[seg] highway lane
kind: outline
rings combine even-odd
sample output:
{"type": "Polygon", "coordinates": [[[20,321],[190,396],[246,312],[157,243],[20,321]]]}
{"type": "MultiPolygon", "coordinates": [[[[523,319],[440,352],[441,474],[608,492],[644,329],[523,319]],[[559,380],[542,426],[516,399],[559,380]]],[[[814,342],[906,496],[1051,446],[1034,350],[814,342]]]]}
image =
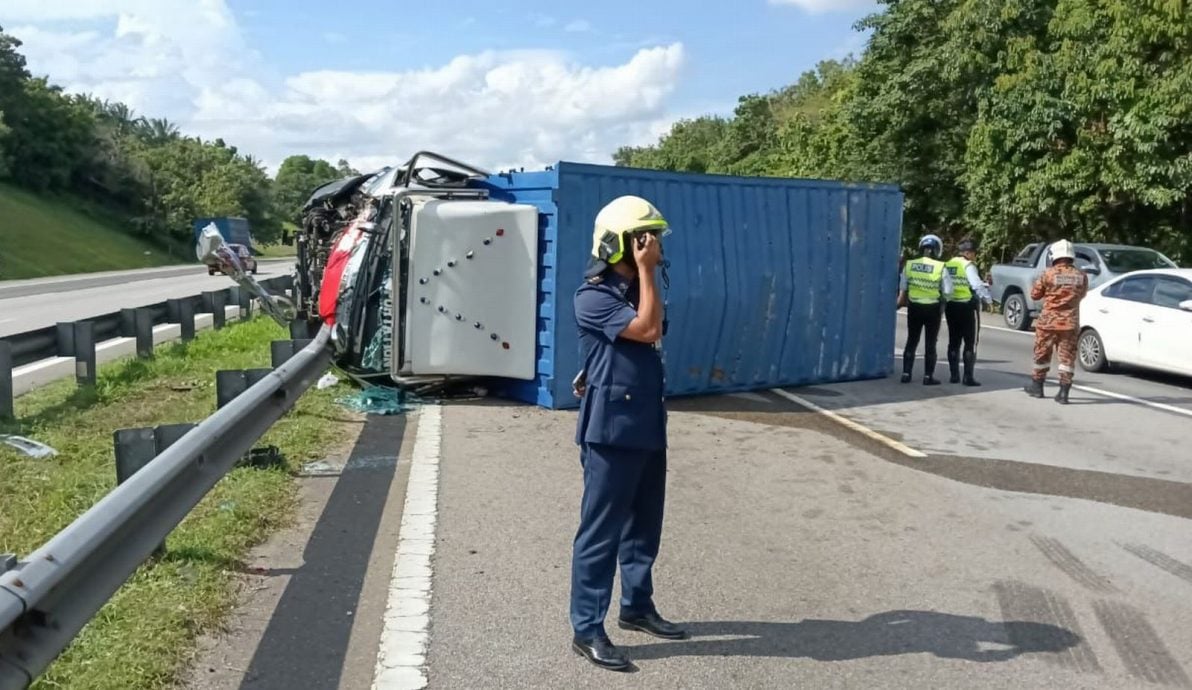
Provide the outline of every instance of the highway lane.
{"type": "MultiPolygon", "coordinates": [[[[0,337],[48,326],[64,321],[72,321],[118,310],[158,303],[169,299],[189,296],[208,290],[222,289],[233,284],[225,275],[208,276],[205,266],[197,265],[85,275],[0,283],[0,337]]],[[[261,262],[258,278],[263,279],[289,273],[293,264],[291,259],[261,262]]]]}
{"type": "MultiPolygon", "coordinates": [[[[949,383],[945,352],[947,329],[941,333],[936,376],[945,382],[937,387],[922,386],[923,362],[921,345],[912,383],[902,385],[896,376],[901,370],[901,353],[894,354],[895,375],[883,380],[791,389],[803,398],[929,455],[1006,461],[1192,484],[1192,381],[1142,372],[1091,374],[1078,369],[1074,383],[1087,388],[1073,390],[1069,407],[1061,406],[1050,399],[1058,387],[1049,383],[1045,400],[1030,399],[1022,390],[1031,369],[1031,336],[990,326],[983,329],[978,354],[977,379],[984,385],[975,389],[949,383]]],[[[899,352],[905,340],[904,319],[899,319],[896,346],[899,352]]]]}

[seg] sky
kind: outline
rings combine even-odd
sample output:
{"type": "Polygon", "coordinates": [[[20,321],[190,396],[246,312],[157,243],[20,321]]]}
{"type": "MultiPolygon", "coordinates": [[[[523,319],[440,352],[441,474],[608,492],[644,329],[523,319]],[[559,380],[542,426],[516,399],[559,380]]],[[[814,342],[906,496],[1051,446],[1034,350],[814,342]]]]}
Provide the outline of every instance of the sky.
{"type": "Polygon", "coordinates": [[[494,0],[435,3],[389,0],[0,0],[0,27],[21,40],[30,71],[70,90],[126,103],[142,116],[168,118],[189,135],[221,139],[258,158],[272,171],[289,155],[305,154],[335,162],[343,157],[362,172],[402,161],[425,148],[492,170],[541,168],[561,160],[608,164],[618,146],[652,143],[678,119],[706,114],[730,115],[739,96],[783,87],[821,60],[861,53],[866,38],[853,29],[854,22],[877,8],[875,0],[736,0],[732,3],[696,3],[689,0],[607,0],[584,2],[494,0]]]}

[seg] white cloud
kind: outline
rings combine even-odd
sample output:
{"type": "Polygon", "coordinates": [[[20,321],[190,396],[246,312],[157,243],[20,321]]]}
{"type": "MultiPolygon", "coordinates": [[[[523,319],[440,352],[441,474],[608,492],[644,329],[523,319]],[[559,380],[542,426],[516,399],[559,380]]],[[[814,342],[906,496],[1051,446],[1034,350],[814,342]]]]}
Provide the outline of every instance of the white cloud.
{"type": "Polygon", "coordinates": [[[592,31],[592,25],[587,20],[579,19],[569,23],[564,27],[564,31],[575,33],[584,33],[592,31]]]}
{"type": "Polygon", "coordinates": [[[421,149],[431,149],[492,169],[515,167],[537,168],[564,159],[606,163],[617,146],[651,142],[674,121],[668,100],[680,78],[685,56],[681,42],[644,48],[622,65],[579,64],[566,53],[551,51],[493,51],[458,56],[443,64],[401,71],[364,72],[325,70],[278,76],[251,51],[223,0],[82,0],[60,3],[2,0],[0,20],[21,39],[32,70],[71,90],[125,102],[143,116],[171,118],[188,134],[223,139],[275,167],[289,154],[303,153],[332,160],[346,158],[359,168],[396,162],[421,149]],[[70,20],[69,31],[55,21],[70,20]]]}
{"type": "Polygon", "coordinates": [[[553,26],[558,22],[555,18],[551,16],[538,13],[533,13],[529,15],[529,19],[533,22],[536,27],[543,28],[548,28],[553,26]]]}
{"type": "Polygon", "coordinates": [[[876,0],[769,0],[770,4],[781,5],[789,5],[798,7],[811,14],[818,14],[839,11],[850,11],[876,5],[876,0]]]}

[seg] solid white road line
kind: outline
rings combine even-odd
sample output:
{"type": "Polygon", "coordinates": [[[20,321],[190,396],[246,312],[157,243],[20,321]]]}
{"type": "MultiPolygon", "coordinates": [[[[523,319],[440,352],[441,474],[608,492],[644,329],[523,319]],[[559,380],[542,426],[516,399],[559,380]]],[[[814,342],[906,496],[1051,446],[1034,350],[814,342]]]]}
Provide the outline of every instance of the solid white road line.
{"type": "Polygon", "coordinates": [[[429,638],[429,619],[432,587],[431,583],[437,509],[438,471],[441,452],[442,425],[441,408],[435,404],[420,408],[418,428],[412,455],[397,550],[374,675],[373,690],[412,690],[427,687],[426,655],[429,638]]]}
{"type": "MultiPolygon", "coordinates": [[[[1185,416],[1192,417],[1192,410],[1177,407],[1131,396],[1117,393],[1094,387],[1073,383],[1072,388],[1082,391],[1147,407],[1158,410],[1185,416]]],[[[1048,382],[1058,386],[1058,379],[1049,379],[1048,382]]]]}
{"type": "Polygon", "coordinates": [[[836,413],[825,409],[799,396],[780,389],[771,389],[771,392],[817,413],[823,415],[844,426],[905,455],[915,458],[925,458],[927,455],[895,440],[881,434],[836,413]]]}

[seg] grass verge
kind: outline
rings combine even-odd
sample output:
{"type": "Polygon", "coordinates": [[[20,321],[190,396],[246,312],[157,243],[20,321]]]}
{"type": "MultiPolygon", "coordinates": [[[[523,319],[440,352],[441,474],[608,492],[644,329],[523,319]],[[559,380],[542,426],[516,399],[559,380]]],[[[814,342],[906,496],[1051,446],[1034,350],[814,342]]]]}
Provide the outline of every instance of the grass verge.
{"type": "MultiPolygon", "coordinates": [[[[168,538],[166,556],[143,565],[33,687],[38,688],[107,689],[162,688],[171,686],[189,658],[196,635],[217,625],[235,603],[234,576],[247,550],[290,519],[296,494],[290,473],[304,462],[326,456],[358,421],[332,402],[345,391],[343,385],[320,391],[312,388],[260,442],[280,447],[287,466],[271,469],[237,468],[221,481],[168,538]]],[[[115,486],[112,430],[201,420],[215,409],[214,371],[269,366],[269,341],[286,337],[284,330],[268,319],[259,319],[200,334],[193,343],[160,348],[153,360],[127,360],[101,368],[98,385],[93,389],[77,389],[73,382],[61,382],[17,399],[17,422],[0,425],[0,433],[19,433],[55,447],[60,455],[37,461],[0,445],[0,551],[27,554],[63,528],[115,486]]]]}
{"type": "Polygon", "coordinates": [[[110,270],[132,269],[179,263],[181,259],[171,257],[165,250],[141,241],[122,231],[99,213],[81,208],[79,203],[67,197],[38,195],[8,184],[0,184],[0,280],[17,279],[110,270]]]}

